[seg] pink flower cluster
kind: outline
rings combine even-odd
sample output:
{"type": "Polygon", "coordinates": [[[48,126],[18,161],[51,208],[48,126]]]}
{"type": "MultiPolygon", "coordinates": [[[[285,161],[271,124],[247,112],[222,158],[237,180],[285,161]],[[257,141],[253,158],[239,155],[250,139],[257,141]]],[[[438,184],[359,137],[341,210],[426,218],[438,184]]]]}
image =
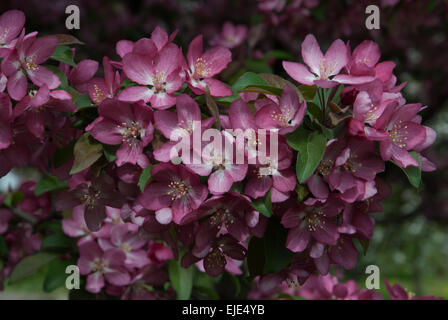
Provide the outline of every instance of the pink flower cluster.
{"type": "MultiPolygon", "coordinates": [[[[96,294],[104,289],[107,294],[124,298],[172,298],[176,295],[171,286],[162,287],[170,280],[166,262],[180,262],[181,267],[188,268],[194,264],[198,270],[214,277],[226,272],[236,275],[243,274],[251,240],[264,237],[267,228],[278,220],[286,239],[284,246],[294,256],[283,269],[260,276],[258,281],[274,288],[292,276],[305,285],[299,294],[308,298],[356,298],[376,295],[350,284],[338,284],[332,276],[318,277],[316,273],[327,275],[332,264],[351,270],[356,265],[358,253],[353,241],[368,241],[373,235],[374,220],[369,214],[381,211],[381,201],[389,196],[389,186],[377,175],[385,170],[385,161],[392,160],[403,168],[420,165],[422,171],[436,170],[434,165],[419,153],[435,141],[435,131],[421,124],[421,104],[407,104],[400,92],[404,85],[396,85],[393,61],[379,62],[379,48],[374,42],[365,41],[353,50],[341,40],[336,40],[324,55],[312,34],[302,42],[303,63],[283,62],[284,69],[294,80],[314,90],[321,99],[322,119],[319,123],[309,109],[300,87],[284,79],[278,84],[264,85],[258,90],[234,90],[217,76],[232,60],[231,48],[241,44],[248,30],[228,24],[213,43],[219,46],[204,50],[202,36],[192,39],[185,58],[181,48],[173,42],[176,35],[156,27],[150,37],[133,42],[124,39],[116,44],[117,61],[103,57],[104,78],[95,77],[99,64],[92,60],[83,60],[74,66],[61,62],[57,68],[47,62],[58,45],[57,37],[37,37],[37,32],[25,34],[23,12],[9,11],[0,16],[0,177],[13,168],[32,165],[45,176],[39,183],[27,182],[20,187],[21,200],[0,210],[0,231],[10,245],[11,267],[19,261],[13,248],[28,239],[39,240],[47,233],[33,234],[33,227],[48,220],[58,221],[67,237],[77,238],[76,251],[66,255],[76,259],[82,275],[86,276],[86,290],[96,294]],[[200,164],[190,164],[182,153],[180,164],[170,162],[170,152],[175,143],[169,139],[176,130],[181,130],[187,139],[193,139],[194,130],[213,128],[219,131],[218,139],[236,149],[236,138],[229,130],[245,130],[253,133],[244,146],[244,163],[235,163],[232,150],[215,151],[200,164]],[[299,154],[290,140],[297,130],[315,131],[332,130],[338,125],[326,119],[333,113],[341,113],[345,116],[334,136],[325,143],[323,155],[305,182],[299,183],[296,174],[299,154]],[[265,143],[270,146],[273,132],[278,133],[278,160],[275,165],[257,159],[255,163],[249,161],[262,143],[261,130],[267,130],[265,143]],[[32,221],[21,228],[12,212],[32,215],[32,221]],[[326,97],[325,90],[334,95],[338,86],[341,90],[339,106],[326,97]],[[28,232],[26,237],[13,236],[17,230],[28,232]],[[49,188],[37,193],[37,189],[50,184],[49,188]]],[[[264,1],[259,8],[274,5],[273,1],[264,1]]],[[[17,251],[27,255],[39,249],[40,243],[29,252],[17,251]]]]}

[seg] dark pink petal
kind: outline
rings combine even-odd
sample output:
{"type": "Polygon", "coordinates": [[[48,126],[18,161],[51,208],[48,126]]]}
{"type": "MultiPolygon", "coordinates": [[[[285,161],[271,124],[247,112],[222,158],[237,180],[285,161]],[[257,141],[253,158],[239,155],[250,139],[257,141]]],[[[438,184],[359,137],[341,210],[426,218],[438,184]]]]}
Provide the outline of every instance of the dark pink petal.
{"type": "Polygon", "coordinates": [[[140,54],[131,53],[126,55],[123,59],[123,70],[128,78],[136,82],[143,85],[147,85],[152,84],[152,76],[153,72],[151,63],[152,61],[145,56],[140,54]]]}
{"type": "Polygon", "coordinates": [[[208,78],[213,76],[219,73],[226,68],[228,64],[232,59],[232,55],[230,50],[226,48],[221,47],[217,47],[206,51],[202,56],[202,58],[207,65],[208,68],[207,72],[207,76],[204,76],[204,78],[208,78]]]}
{"type": "MultiPolygon", "coordinates": [[[[304,62],[309,66],[313,73],[320,76],[322,61],[324,57],[322,52],[316,39],[312,34],[308,34],[302,43],[301,47],[301,51],[304,62]]],[[[287,69],[288,75],[289,73],[287,69]]]]}
{"type": "Polygon", "coordinates": [[[100,272],[96,272],[91,274],[87,277],[87,279],[86,290],[93,293],[99,293],[104,286],[105,285],[103,276],[102,275],[100,272]]]}
{"type": "Polygon", "coordinates": [[[294,252],[301,252],[305,250],[306,249],[311,238],[311,236],[310,232],[306,228],[299,226],[289,231],[286,241],[286,247],[290,250],[294,252]]]}
{"type": "Polygon", "coordinates": [[[326,219],[321,219],[320,224],[315,226],[316,230],[312,232],[313,237],[318,241],[322,243],[330,244],[331,245],[335,245],[339,236],[338,229],[336,225],[330,220],[326,219]]]}
{"type": "Polygon", "coordinates": [[[139,86],[132,86],[123,90],[120,94],[118,98],[120,101],[131,102],[136,102],[141,100],[145,102],[146,103],[150,101],[154,94],[152,90],[147,87],[139,86]]]}
{"type": "Polygon", "coordinates": [[[309,86],[313,86],[314,85],[314,81],[316,78],[303,64],[294,62],[283,61],[283,67],[288,74],[292,78],[298,82],[309,86]]]}
{"type": "Polygon", "coordinates": [[[324,199],[328,198],[329,192],[328,186],[327,185],[318,174],[314,174],[308,179],[307,184],[308,188],[313,195],[317,198],[324,199]]]}
{"type": "Polygon", "coordinates": [[[349,53],[346,46],[342,40],[338,39],[333,42],[330,47],[327,51],[324,56],[325,62],[322,62],[330,72],[326,76],[330,76],[338,74],[342,68],[346,66],[349,60],[349,53]]]}
{"type": "Polygon", "coordinates": [[[273,181],[273,187],[280,191],[281,192],[288,192],[294,190],[294,189],[296,185],[296,176],[294,172],[290,169],[286,169],[279,172],[278,175],[273,175],[272,179],[273,181]]]}
{"type": "Polygon", "coordinates": [[[224,170],[218,170],[213,173],[210,176],[208,180],[208,185],[209,189],[212,194],[221,194],[226,192],[229,191],[233,183],[233,180],[231,176],[224,170]]]}
{"type": "Polygon", "coordinates": [[[177,97],[177,105],[178,119],[182,127],[188,127],[192,121],[200,121],[201,117],[200,110],[198,104],[189,96],[185,94],[182,94],[177,97]]]}
{"type": "Polygon", "coordinates": [[[75,85],[83,84],[84,83],[88,81],[94,76],[98,69],[98,65],[99,65],[97,61],[87,59],[79,62],[76,67],[72,69],[68,77],[69,82],[75,85]]]}
{"type": "Polygon", "coordinates": [[[204,80],[207,85],[208,86],[210,91],[210,95],[214,97],[222,97],[231,96],[232,94],[232,90],[224,83],[216,79],[210,78],[208,78],[204,80]]]}
{"type": "Polygon", "coordinates": [[[355,85],[364,84],[373,81],[375,78],[371,76],[356,76],[341,74],[334,76],[332,80],[339,83],[344,84],[350,84],[355,85]]]}
{"type": "Polygon", "coordinates": [[[117,122],[111,121],[107,119],[102,118],[98,118],[97,120],[86,128],[86,131],[90,132],[93,137],[100,142],[112,145],[116,145],[121,144],[123,139],[122,135],[119,130],[117,122]]]}
{"type": "Polygon", "coordinates": [[[213,277],[215,277],[219,275],[225,271],[225,267],[227,263],[224,254],[218,249],[213,249],[204,259],[204,268],[207,273],[208,274],[213,277]]]}
{"type": "Polygon", "coordinates": [[[146,209],[153,210],[158,210],[170,206],[172,202],[172,197],[168,193],[170,190],[166,183],[155,182],[151,184],[146,188],[144,193],[139,197],[139,201],[146,209]]]}
{"type": "Polygon", "coordinates": [[[35,60],[33,61],[37,64],[41,64],[50,58],[57,46],[58,42],[57,38],[53,36],[45,36],[47,37],[38,38],[34,40],[30,39],[24,41],[33,41],[31,45],[25,50],[24,56],[29,57],[33,56],[35,60]]]}
{"type": "Polygon", "coordinates": [[[341,237],[339,240],[337,245],[331,248],[330,253],[330,258],[336,263],[349,270],[354,268],[356,264],[357,260],[358,252],[351,239],[346,237],[341,237]]]}
{"type": "Polygon", "coordinates": [[[3,13],[0,17],[0,29],[3,37],[0,39],[0,43],[8,43],[12,40],[18,36],[23,27],[25,23],[25,16],[23,12],[18,10],[10,10],[3,13]]]}
{"type": "Polygon", "coordinates": [[[197,37],[193,39],[189,46],[187,56],[188,62],[190,67],[195,64],[198,58],[201,57],[203,50],[203,39],[202,35],[198,35],[197,37]]]}
{"type": "Polygon", "coordinates": [[[143,150],[141,143],[135,143],[131,145],[130,144],[125,142],[122,145],[117,151],[116,156],[117,156],[116,163],[118,166],[122,166],[126,163],[137,164],[138,159],[141,154],[142,154],[143,150]]]}
{"type": "Polygon", "coordinates": [[[233,129],[243,129],[243,130],[252,128],[256,128],[255,117],[246,103],[239,99],[233,102],[230,107],[229,112],[229,117],[230,123],[233,129]]]}
{"type": "Polygon", "coordinates": [[[48,69],[42,66],[38,66],[36,70],[28,70],[27,74],[28,74],[29,79],[36,85],[40,87],[44,85],[47,85],[49,89],[56,89],[61,83],[59,78],[52,72],[48,69]]]}
{"type": "Polygon", "coordinates": [[[355,48],[353,52],[352,57],[354,63],[364,64],[371,68],[376,65],[381,55],[379,47],[374,41],[366,40],[359,45],[355,48]]]}
{"type": "Polygon", "coordinates": [[[116,47],[116,51],[118,55],[122,58],[128,53],[132,52],[134,45],[135,44],[131,41],[127,40],[121,40],[117,42],[116,47]]]}
{"type": "Polygon", "coordinates": [[[23,72],[21,71],[17,71],[16,73],[12,75],[8,78],[7,87],[8,92],[12,99],[16,100],[17,101],[21,100],[26,94],[27,86],[28,86],[27,79],[23,72]]]}
{"type": "Polygon", "coordinates": [[[163,111],[156,111],[154,114],[154,119],[156,128],[161,131],[164,136],[168,139],[172,138],[171,137],[172,132],[179,126],[178,121],[176,114],[170,111],[166,111],[162,110],[163,111]]]}
{"type": "Polygon", "coordinates": [[[264,176],[265,177],[257,178],[259,177],[254,177],[250,178],[245,187],[245,194],[253,198],[258,198],[263,196],[268,192],[272,185],[272,180],[270,177],[264,176]]]}
{"type": "Polygon", "coordinates": [[[150,100],[151,106],[155,109],[164,110],[162,109],[167,109],[171,107],[176,104],[176,96],[172,94],[168,94],[164,92],[159,92],[161,93],[156,93],[151,96],[150,100]]]}
{"type": "Polygon", "coordinates": [[[303,217],[303,213],[299,210],[296,208],[291,208],[284,213],[281,220],[281,224],[286,228],[294,228],[300,225],[302,221],[303,217]]]}

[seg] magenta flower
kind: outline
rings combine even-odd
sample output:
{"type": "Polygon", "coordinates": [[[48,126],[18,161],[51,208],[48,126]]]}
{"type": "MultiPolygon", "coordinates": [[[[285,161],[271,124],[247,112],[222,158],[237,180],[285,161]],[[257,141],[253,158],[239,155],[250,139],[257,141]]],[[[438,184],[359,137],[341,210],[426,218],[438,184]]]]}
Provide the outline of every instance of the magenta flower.
{"type": "Polygon", "coordinates": [[[113,285],[120,286],[127,286],[130,282],[131,278],[124,266],[126,256],[120,249],[111,249],[104,251],[98,246],[98,244],[92,241],[81,245],[79,249],[80,255],[77,264],[82,275],[87,275],[87,279],[86,290],[87,290],[93,293],[99,293],[104,286],[106,281],[113,285]]]}
{"type": "Polygon", "coordinates": [[[80,238],[77,243],[80,246],[85,243],[93,240],[95,237],[94,235],[95,233],[89,230],[85,221],[84,216],[84,210],[82,206],[75,206],[72,211],[72,217],[69,219],[62,219],[62,228],[65,234],[73,238],[80,238]]]}
{"type": "Polygon", "coordinates": [[[284,61],[283,66],[285,70],[292,78],[300,83],[310,86],[315,85],[324,88],[329,88],[335,86],[340,83],[345,84],[360,84],[372,81],[374,78],[370,76],[356,76],[339,74],[342,68],[346,66],[349,61],[349,50],[342,40],[338,40],[334,41],[324,56],[314,36],[310,34],[308,34],[302,44],[302,56],[305,63],[310,69],[310,72],[304,64],[299,63],[284,61]]]}
{"type": "Polygon", "coordinates": [[[116,188],[115,182],[110,176],[102,174],[101,177],[96,177],[89,181],[82,180],[71,186],[69,190],[60,192],[57,196],[55,202],[55,206],[57,210],[61,211],[81,205],[84,210],[84,219],[90,231],[98,231],[106,217],[106,207],[122,208],[124,200],[122,196],[116,188]]]}
{"type": "Polygon", "coordinates": [[[203,53],[203,40],[202,35],[199,35],[190,43],[187,54],[188,66],[188,75],[187,82],[191,89],[198,95],[203,94],[208,86],[212,96],[219,97],[228,96],[232,94],[232,91],[222,82],[213,78],[212,77],[220,73],[228,64],[231,60],[231,53],[227,48],[217,47],[210,49],[203,53]]]}
{"type": "Polygon", "coordinates": [[[36,184],[35,180],[22,183],[19,189],[20,192],[25,195],[25,198],[18,202],[17,206],[21,211],[26,212],[30,214],[38,220],[41,220],[47,217],[51,210],[51,202],[50,195],[47,193],[37,197],[34,192],[36,184]]]}
{"type": "MultiPolygon", "coordinates": [[[[282,202],[289,198],[289,194],[295,188],[297,181],[296,175],[291,168],[292,155],[292,151],[285,141],[279,135],[278,146],[278,160],[277,165],[268,161],[267,165],[259,162],[255,165],[249,165],[248,176],[248,180],[245,186],[244,193],[254,199],[264,197],[272,187],[272,193],[271,198],[272,202],[282,202]]],[[[270,145],[269,139],[266,139],[266,145],[270,145]]],[[[257,161],[262,157],[258,154],[257,161]]]]}
{"type": "Polygon", "coordinates": [[[10,10],[3,13],[0,17],[0,58],[6,57],[14,47],[15,43],[13,40],[19,35],[22,30],[25,23],[25,16],[22,11],[14,10],[10,10]]]}
{"type": "Polygon", "coordinates": [[[269,103],[257,111],[255,121],[260,128],[269,129],[280,129],[278,133],[283,135],[294,131],[301,123],[306,112],[306,100],[299,104],[299,98],[296,90],[288,85],[284,87],[282,94],[278,103],[269,103]]]}
{"type": "Polygon", "coordinates": [[[386,138],[380,141],[380,150],[382,159],[386,161],[392,158],[396,162],[402,167],[413,166],[418,166],[418,162],[412,156],[409,151],[413,150],[423,144],[426,146],[434,141],[435,137],[435,132],[431,129],[420,124],[420,119],[417,114],[422,108],[420,104],[412,104],[400,106],[396,105],[389,105],[387,109],[380,118],[375,122],[375,128],[381,132],[383,129],[386,134],[386,138]]]}
{"type": "Polygon", "coordinates": [[[13,119],[12,103],[8,95],[4,93],[0,93],[0,150],[8,148],[11,144],[13,136],[13,129],[12,125],[13,119]]]}
{"type": "MultiPolygon", "coordinates": [[[[282,225],[286,228],[291,229],[288,234],[286,242],[286,247],[294,252],[302,252],[309,246],[314,238],[320,244],[336,245],[339,236],[338,229],[334,219],[341,211],[343,207],[340,201],[337,198],[333,197],[328,199],[326,203],[318,203],[312,206],[308,206],[301,204],[285,212],[281,220],[282,225]]],[[[314,244],[313,249],[320,252],[315,258],[322,255],[323,246],[314,244]]],[[[312,248],[311,253],[312,258],[314,254],[312,248]]]]}
{"type": "Polygon", "coordinates": [[[38,91],[32,91],[19,102],[14,109],[14,117],[20,117],[24,119],[29,131],[37,138],[42,139],[44,135],[45,125],[51,123],[55,120],[48,111],[65,112],[76,112],[78,107],[73,103],[71,95],[67,92],[63,90],[58,90],[50,91],[46,84],[43,84],[38,91]]]}
{"type": "Polygon", "coordinates": [[[9,95],[15,100],[21,100],[25,95],[28,87],[27,76],[37,86],[47,85],[49,89],[56,89],[60,84],[60,80],[56,75],[46,68],[40,65],[50,57],[56,48],[58,42],[56,37],[48,36],[37,39],[35,35],[24,39],[17,44],[17,49],[14,49],[1,63],[2,71],[8,79],[7,87],[9,95]]]}
{"type": "Polygon", "coordinates": [[[369,40],[365,40],[354,49],[349,62],[346,67],[348,74],[356,76],[375,76],[375,67],[379,60],[381,55],[379,47],[375,42],[369,40]]]}
{"type": "Polygon", "coordinates": [[[143,194],[139,197],[139,201],[147,210],[159,210],[165,208],[171,207],[172,211],[172,219],[175,223],[179,224],[184,216],[188,213],[198,208],[208,195],[208,191],[206,187],[201,184],[197,176],[192,172],[182,165],[174,165],[170,163],[155,164],[151,169],[151,175],[154,180],[145,190],[143,194]]]}
{"type": "Polygon", "coordinates": [[[68,83],[76,88],[79,92],[84,94],[88,92],[88,84],[98,70],[98,62],[90,59],[86,59],[81,61],[74,67],[70,69],[70,66],[67,64],[61,63],[59,67],[64,73],[67,77],[68,83]]]}
{"type": "Polygon", "coordinates": [[[182,53],[176,45],[172,44],[167,45],[158,53],[153,43],[154,48],[151,53],[143,54],[133,52],[126,55],[123,59],[123,69],[126,75],[132,80],[143,86],[132,86],[127,88],[120,93],[119,99],[123,101],[135,102],[141,100],[145,102],[150,102],[152,107],[156,109],[166,109],[172,106],[176,103],[176,97],[173,93],[182,87],[183,81],[181,74],[182,53]]]}
{"type": "MultiPolygon", "coordinates": [[[[186,94],[182,94],[177,97],[176,103],[177,109],[177,113],[165,110],[155,111],[154,116],[155,127],[164,135],[164,137],[170,140],[174,138],[184,138],[190,136],[190,140],[187,142],[182,140],[183,143],[188,143],[191,148],[194,146],[193,141],[193,132],[197,130],[202,132],[212,126],[216,118],[212,117],[202,120],[200,109],[196,101],[186,94]]],[[[172,149],[178,142],[176,141],[168,141],[154,152],[155,159],[162,162],[167,162],[171,160],[170,153],[172,149]]],[[[199,150],[194,150],[194,152],[200,152],[199,150]]],[[[189,155],[182,155],[185,157],[189,155]]]]}
{"type": "Polygon", "coordinates": [[[215,36],[210,43],[214,46],[220,46],[232,49],[238,46],[244,42],[247,38],[248,34],[248,28],[244,25],[235,25],[230,22],[226,22],[223,26],[221,34],[215,36]]]}
{"type": "MultiPolygon", "coordinates": [[[[120,88],[121,81],[120,75],[118,71],[114,74],[114,71],[109,58],[104,56],[103,60],[104,78],[94,78],[90,80],[87,84],[87,89],[90,98],[95,104],[99,105],[103,101],[108,98],[113,98],[117,95],[120,88]]],[[[80,74],[82,69],[75,73],[73,77],[76,76],[76,80],[78,81],[80,77],[85,78],[89,75],[84,73],[80,74]]]]}
{"type": "Polygon", "coordinates": [[[388,281],[389,280],[385,279],[386,288],[389,294],[391,300],[443,300],[443,298],[441,297],[436,297],[432,295],[420,297],[416,297],[413,293],[407,291],[400,285],[396,283],[391,286],[388,281]]]}
{"type": "Polygon", "coordinates": [[[132,106],[127,103],[111,99],[107,99],[101,103],[98,109],[100,117],[87,127],[86,131],[91,133],[94,138],[103,143],[114,145],[121,145],[117,152],[116,164],[120,166],[126,163],[136,164],[144,160],[143,148],[149,144],[153,138],[153,111],[145,105],[140,103],[133,104],[132,106]]]}
{"type": "Polygon", "coordinates": [[[123,252],[126,256],[125,265],[131,271],[135,268],[140,268],[149,263],[150,262],[147,256],[146,251],[142,248],[146,245],[147,241],[142,238],[138,233],[138,226],[131,223],[122,223],[111,228],[110,237],[100,237],[98,240],[99,246],[105,251],[113,248],[117,248],[123,252]]]}
{"type": "Polygon", "coordinates": [[[373,181],[378,173],[384,171],[384,163],[379,157],[374,154],[375,147],[373,142],[368,140],[355,138],[349,138],[348,141],[338,140],[332,147],[334,151],[338,150],[338,154],[334,160],[334,166],[328,177],[328,181],[331,189],[339,191],[343,200],[351,203],[355,201],[364,200],[374,195],[377,191],[374,185],[373,181]]]}
{"type": "Polygon", "coordinates": [[[218,149],[214,148],[214,141],[205,147],[202,156],[202,164],[187,164],[186,166],[194,172],[201,176],[209,176],[208,181],[209,192],[215,195],[224,193],[229,191],[234,182],[242,181],[246,177],[248,166],[247,164],[236,164],[236,157],[234,156],[235,142],[235,138],[225,131],[221,132],[222,141],[221,148],[218,149]],[[208,148],[211,144],[212,148],[208,148]]]}

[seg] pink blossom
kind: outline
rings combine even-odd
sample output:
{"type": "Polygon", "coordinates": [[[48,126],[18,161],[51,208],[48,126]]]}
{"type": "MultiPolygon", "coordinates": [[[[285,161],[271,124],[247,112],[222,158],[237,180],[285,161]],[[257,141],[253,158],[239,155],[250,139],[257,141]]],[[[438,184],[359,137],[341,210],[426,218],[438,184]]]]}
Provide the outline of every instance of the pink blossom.
{"type": "Polygon", "coordinates": [[[10,10],[3,13],[0,17],[0,58],[6,57],[14,47],[15,42],[13,41],[20,33],[25,23],[25,16],[22,11],[14,10],[10,10]]]}
{"type": "Polygon", "coordinates": [[[283,61],[283,66],[285,70],[292,78],[300,83],[311,86],[315,84],[323,88],[327,88],[335,86],[339,83],[346,84],[359,84],[368,82],[375,79],[370,76],[356,76],[339,74],[342,68],[346,66],[349,61],[349,51],[343,41],[338,39],[332,43],[325,55],[321,52],[320,48],[314,36],[309,33],[302,44],[302,56],[306,65],[310,68],[311,72],[301,63],[283,61]]]}
{"type": "Polygon", "coordinates": [[[207,86],[209,87],[211,96],[220,97],[232,95],[232,91],[222,82],[211,77],[216,75],[226,68],[226,67],[231,60],[231,53],[227,48],[219,47],[215,47],[204,52],[203,51],[203,42],[202,35],[199,35],[190,43],[187,56],[188,64],[188,72],[187,82],[191,89],[197,94],[204,94],[207,86]]]}
{"type": "MultiPolygon", "coordinates": [[[[121,82],[120,75],[118,71],[114,72],[110,59],[108,57],[104,57],[103,60],[104,78],[94,78],[88,81],[87,86],[87,90],[90,98],[95,104],[99,105],[103,101],[108,98],[113,98],[117,95],[120,88],[121,82]]],[[[72,76],[74,77],[79,78],[81,75],[82,70],[82,78],[86,77],[90,74],[84,74],[85,71],[81,69],[72,76]]]]}
{"type": "Polygon", "coordinates": [[[284,88],[278,103],[269,103],[256,112],[255,121],[260,128],[269,129],[280,129],[278,133],[283,135],[294,131],[301,123],[306,112],[306,100],[299,104],[299,98],[296,90],[287,85],[284,88]]]}
{"type": "Polygon", "coordinates": [[[247,38],[248,34],[248,28],[244,25],[235,25],[230,22],[226,22],[223,26],[221,34],[215,36],[210,43],[215,46],[220,46],[232,49],[238,46],[244,42],[247,38]]]}
{"type": "Polygon", "coordinates": [[[58,77],[48,69],[40,65],[48,59],[54,51],[57,45],[57,38],[50,36],[38,38],[35,35],[24,39],[17,44],[17,49],[14,49],[1,63],[2,71],[8,78],[7,88],[10,95],[14,100],[21,100],[25,95],[28,87],[27,76],[37,86],[47,85],[50,90],[55,89],[60,85],[60,81],[58,77]]]}
{"type": "Polygon", "coordinates": [[[124,267],[126,256],[120,249],[111,249],[104,251],[94,242],[87,242],[79,247],[80,257],[77,262],[81,274],[87,275],[87,279],[86,290],[98,294],[105,285],[105,281],[117,286],[124,286],[129,284],[131,279],[129,274],[124,267]]]}
{"type": "Polygon", "coordinates": [[[103,143],[114,145],[121,145],[117,152],[116,164],[120,166],[126,163],[136,164],[144,161],[143,148],[149,144],[153,138],[153,115],[152,110],[145,105],[140,103],[133,104],[132,106],[127,103],[111,99],[107,99],[101,103],[98,110],[100,117],[98,118],[86,128],[86,131],[91,133],[94,138],[103,143]]]}
{"type": "Polygon", "coordinates": [[[151,169],[151,175],[154,180],[145,190],[143,194],[139,197],[139,201],[146,209],[153,210],[159,210],[164,208],[171,207],[172,211],[172,219],[175,223],[179,224],[182,219],[185,215],[193,210],[198,208],[208,195],[207,188],[199,182],[198,177],[182,165],[174,165],[170,163],[155,164],[151,169]]]}
{"type": "Polygon", "coordinates": [[[152,107],[156,109],[166,109],[174,105],[176,101],[174,93],[182,87],[183,79],[180,74],[181,70],[182,55],[180,49],[174,44],[166,45],[158,54],[154,44],[154,50],[146,54],[134,53],[130,53],[123,57],[123,69],[126,75],[132,80],[143,86],[132,86],[127,88],[120,93],[119,100],[126,101],[134,102],[140,100],[146,102],[150,102],[152,107]]]}

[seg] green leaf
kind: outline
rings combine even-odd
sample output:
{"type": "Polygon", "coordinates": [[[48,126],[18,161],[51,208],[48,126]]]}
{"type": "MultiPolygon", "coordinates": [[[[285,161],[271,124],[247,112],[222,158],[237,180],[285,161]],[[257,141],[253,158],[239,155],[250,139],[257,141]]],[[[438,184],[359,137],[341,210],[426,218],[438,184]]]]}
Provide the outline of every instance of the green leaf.
{"type": "Polygon", "coordinates": [[[317,90],[316,86],[310,86],[302,85],[298,88],[303,95],[305,100],[308,101],[313,101],[316,95],[317,90]]]}
{"type": "Polygon", "coordinates": [[[60,287],[64,286],[68,275],[65,273],[67,266],[72,264],[75,262],[68,260],[64,260],[56,259],[50,262],[45,276],[43,284],[43,290],[46,292],[51,292],[55,290],[60,287]]]}
{"type": "Polygon", "coordinates": [[[73,166],[70,172],[71,175],[78,173],[89,167],[97,161],[103,154],[102,149],[103,149],[102,145],[92,140],[89,133],[84,133],[76,143],[74,147],[74,157],[75,157],[73,166]]]}
{"type": "Polygon", "coordinates": [[[41,250],[47,250],[59,248],[67,248],[72,246],[72,239],[69,238],[63,234],[53,234],[43,239],[41,243],[41,250]]]}
{"type": "Polygon", "coordinates": [[[0,258],[7,256],[8,252],[9,251],[5,241],[2,235],[0,235],[0,258]]]}
{"type": "Polygon", "coordinates": [[[55,168],[59,168],[60,167],[64,164],[66,163],[73,158],[74,152],[74,147],[75,141],[72,141],[67,145],[61,148],[56,149],[54,153],[53,160],[53,164],[55,168]]]}
{"type": "Polygon", "coordinates": [[[11,208],[15,207],[18,203],[19,202],[25,198],[25,196],[22,192],[18,191],[13,193],[8,194],[8,195],[4,201],[3,204],[8,207],[11,208]]]}
{"type": "Polygon", "coordinates": [[[141,191],[143,193],[147,184],[147,183],[151,177],[151,173],[150,172],[153,165],[151,164],[144,169],[140,177],[139,182],[138,184],[141,191]]]}
{"type": "Polygon", "coordinates": [[[406,175],[411,185],[416,188],[420,188],[419,187],[421,183],[421,163],[420,159],[418,155],[415,151],[411,151],[410,153],[414,159],[418,162],[418,166],[409,166],[405,168],[400,167],[396,162],[392,161],[393,163],[401,168],[406,175]]]}
{"type": "Polygon", "coordinates": [[[306,144],[309,134],[310,136],[310,131],[307,130],[302,127],[300,127],[293,132],[286,135],[286,139],[289,146],[296,151],[298,151],[304,148],[306,148],[306,144]]]}
{"type": "Polygon", "coordinates": [[[116,153],[119,148],[119,146],[109,145],[104,145],[103,143],[103,152],[105,157],[108,162],[114,162],[116,159],[116,153]]]}
{"type": "Polygon", "coordinates": [[[248,247],[247,260],[248,265],[249,273],[252,276],[262,275],[264,267],[265,261],[264,238],[259,238],[252,236],[249,243],[248,247]]]}
{"type": "Polygon", "coordinates": [[[191,293],[193,285],[193,281],[194,271],[193,266],[191,266],[187,269],[181,267],[179,262],[176,260],[170,260],[168,264],[168,268],[169,276],[170,281],[177,294],[177,300],[186,300],[190,298],[191,293]]]}
{"type": "Polygon", "coordinates": [[[261,213],[268,218],[272,216],[272,200],[271,202],[272,189],[270,189],[266,196],[262,198],[260,198],[253,200],[253,205],[254,209],[261,213]]]}
{"type": "Polygon", "coordinates": [[[75,96],[73,100],[79,110],[83,109],[84,108],[91,107],[94,105],[92,101],[90,100],[90,96],[87,94],[83,94],[81,95],[75,96]]]}
{"type": "Polygon", "coordinates": [[[9,283],[15,283],[33,274],[49,263],[59,255],[53,253],[45,252],[40,252],[33,255],[28,256],[21,260],[16,266],[13,270],[9,278],[9,283]]]}
{"type": "Polygon", "coordinates": [[[68,185],[66,181],[61,181],[56,177],[48,174],[45,177],[38,181],[35,187],[35,191],[34,192],[36,196],[40,196],[47,192],[56,191],[64,189],[68,187],[68,185]]]}
{"type": "Polygon", "coordinates": [[[252,72],[248,72],[244,74],[233,84],[232,88],[234,92],[239,92],[246,88],[250,86],[269,86],[269,83],[260,76],[252,72]]]}
{"type": "Polygon", "coordinates": [[[363,250],[363,254],[366,255],[370,244],[370,239],[358,238],[358,240],[361,245],[363,250]]]}
{"type": "Polygon", "coordinates": [[[299,145],[297,158],[296,171],[297,178],[300,184],[301,183],[305,182],[317,168],[324,154],[327,140],[324,136],[317,132],[312,132],[308,137],[306,143],[300,143],[299,145]]]}
{"type": "Polygon", "coordinates": [[[247,58],[246,63],[247,68],[255,72],[260,73],[272,73],[273,71],[271,67],[268,64],[266,59],[260,59],[256,60],[248,59],[247,58]]]}
{"type": "Polygon", "coordinates": [[[216,128],[220,131],[221,127],[219,113],[218,107],[215,101],[211,95],[210,96],[210,91],[208,86],[207,85],[205,95],[206,103],[207,107],[211,114],[211,115],[215,117],[216,128]]]}
{"type": "Polygon", "coordinates": [[[320,123],[322,123],[322,111],[320,107],[313,102],[307,102],[307,112],[315,119],[320,123]]]}
{"type": "Polygon", "coordinates": [[[278,219],[270,219],[268,226],[263,238],[264,242],[265,260],[264,269],[264,273],[272,273],[277,272],[284,269],[289,265],[291,261],[294,253],[285,247],[288,230],[283,227],[278,219]]]}
{"type": "Polygon", "coordinates": [[[69,46],[59,45],[61,46],[57,46],[51,57],[51,59],[68,64],[73,67],[77,66],[76,65],[76,64],[73,60],[73,53],[69,46]]]}
{"type": "Polygon", "coordinates": [[[277,88],[281,90],[279,94],[276,95],[280,95],[282,90],[283,90],[286,85],[290,86],[292,88],[296,89],[297,93],[301,102],[304,98],[302,94],[298,88],[294,84],[287,80],[279,76],[272,74],[268,74],[264,73],[259,75],[261,77],[272,87],[277,88]]]}

